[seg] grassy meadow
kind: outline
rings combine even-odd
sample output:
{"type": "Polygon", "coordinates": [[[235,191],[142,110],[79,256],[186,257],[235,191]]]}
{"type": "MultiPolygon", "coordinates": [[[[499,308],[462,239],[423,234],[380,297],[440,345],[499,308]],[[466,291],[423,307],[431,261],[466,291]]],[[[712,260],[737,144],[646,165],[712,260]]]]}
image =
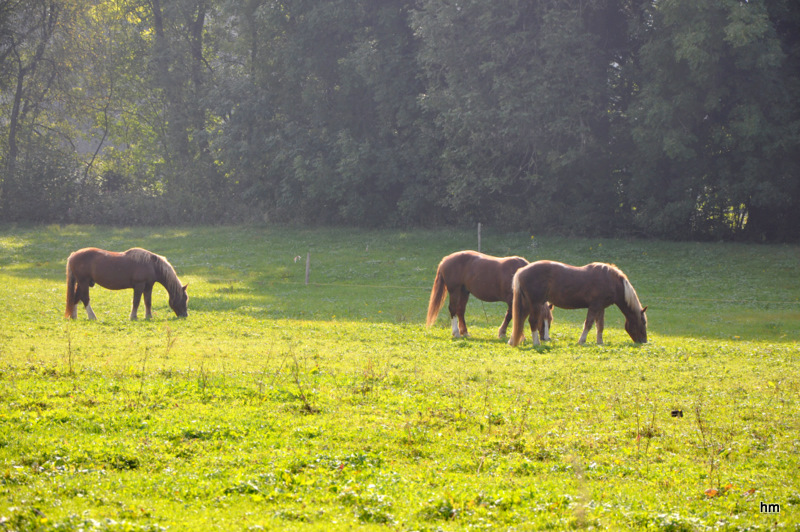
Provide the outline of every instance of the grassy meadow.
{"type": "Polygon", "coordinates": [[[577,346],[585,311],[556,310],[551,342],[539,348],[511,348],[495,336],[506,307],[472,299],[467,307],[468,339],[451,339],[446,306],[430,331],[422,325],[437,262],[449,252],[476,247],[475,231],[386,231],[246,227],[140,228],[0,226],[0,530],[431,530],[496,529],[800,530],[800,247],[792,246],[573,239],[483,231],[482,248],[487,253],[583,264],[594,261],[614,262],[627,273],[648,313],[648,345],[632,344],[616,306],[606,310],[605,345],[577,346]],[[89,245],[120,251],[139,245],[167,257],[189,289],[189,318],[176,319],[159,284],[153,290],[154,320],[128,321],[132,291],[91,290],[97,321],[64,319],[65,261],[70,252],[89,245]],[[310,284],[304,285],[306,253],[311,257],[310,284]]]}

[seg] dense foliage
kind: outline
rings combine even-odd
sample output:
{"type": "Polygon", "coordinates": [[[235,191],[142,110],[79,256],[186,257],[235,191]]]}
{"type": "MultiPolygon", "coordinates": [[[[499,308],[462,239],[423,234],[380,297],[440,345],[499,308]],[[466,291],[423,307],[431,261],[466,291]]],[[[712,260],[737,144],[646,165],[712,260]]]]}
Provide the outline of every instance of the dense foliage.
{"type": "Polygon", "coordinates": [[[2,0],[0,10],[0,219],[7,221],[62,221],[124,223],[288,221],[376,226],[400,226],[483,222],[515,229],[581,234],[796,240],[800,214],[800,8],[794,0],[723,0],[699,3],[692,0],[569,0],[565,1],[299,0],[2,0]]]}

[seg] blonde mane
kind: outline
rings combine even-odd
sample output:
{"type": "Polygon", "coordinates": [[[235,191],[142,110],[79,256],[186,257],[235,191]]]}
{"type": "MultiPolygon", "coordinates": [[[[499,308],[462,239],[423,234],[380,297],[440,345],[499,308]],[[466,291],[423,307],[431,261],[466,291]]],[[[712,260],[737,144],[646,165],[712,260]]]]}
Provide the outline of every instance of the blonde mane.
{"type": "Polygon", "coordinates": [[[607,268],[609,272],[614,273],[619,277],[623,285],[624,291],[624,299],[629,308],[633,310],[641,310],[642,306],[635,290],[627,277],[627,275],[614,264],[608,263],[593,263],[595,264],[603,266],[607,268]]]}

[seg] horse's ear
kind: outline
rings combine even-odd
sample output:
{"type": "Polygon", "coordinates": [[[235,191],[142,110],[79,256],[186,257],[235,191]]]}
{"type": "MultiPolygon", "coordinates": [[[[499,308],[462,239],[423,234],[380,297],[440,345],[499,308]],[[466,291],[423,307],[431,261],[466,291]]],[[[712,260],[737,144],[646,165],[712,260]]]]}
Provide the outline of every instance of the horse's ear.
{"type": "Polygon", "coordinates": [[[550,310],[552,310],[554,308],[554,304],[550,303],[549,306],[550,310]]]}
{"type": "Polygon", "coordinates": [[[187,290],[189,283],[187,282],[186,284],[182,286],[183,291],[185,292],[187,290]]]}
{"type": "Polygon", "coordinates": [[[642,313],[643,315],[646,311],[648,307],[646,305],[644,308],[643,306],[642,313]]]}

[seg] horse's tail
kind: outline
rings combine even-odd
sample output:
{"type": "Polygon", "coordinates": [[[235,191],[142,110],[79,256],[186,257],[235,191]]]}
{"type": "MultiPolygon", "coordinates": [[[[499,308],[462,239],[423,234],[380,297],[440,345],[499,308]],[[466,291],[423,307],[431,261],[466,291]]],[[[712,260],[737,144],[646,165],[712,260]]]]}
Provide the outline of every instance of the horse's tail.
{"type": "Polygon", "coordinates": [[[526,294],[520,278],[520,273],[522,268],[515,273],[512,283],[513,292],[512,313],[512,333],[509,341],[509,345],[516,346],[520,343],[524,335],[524,328],[525,320],[530,313],[530,303],[526,294]]]}
{"type": "Polygon", "coordinates": [[[66,305],[65,318],[72,318],[76,303],[77,280],[70,266],[70,263],[68,259],[66,269],[66,305]]]}
{"type": "Polygon", "coordinates": [[[447,292],[444,278],[441,272],[441,265],[437,270],[437,271],[430,297],[426,322],[426,327],[431,327],[437,318],[440,311],[444,303],[447,292]]]}

